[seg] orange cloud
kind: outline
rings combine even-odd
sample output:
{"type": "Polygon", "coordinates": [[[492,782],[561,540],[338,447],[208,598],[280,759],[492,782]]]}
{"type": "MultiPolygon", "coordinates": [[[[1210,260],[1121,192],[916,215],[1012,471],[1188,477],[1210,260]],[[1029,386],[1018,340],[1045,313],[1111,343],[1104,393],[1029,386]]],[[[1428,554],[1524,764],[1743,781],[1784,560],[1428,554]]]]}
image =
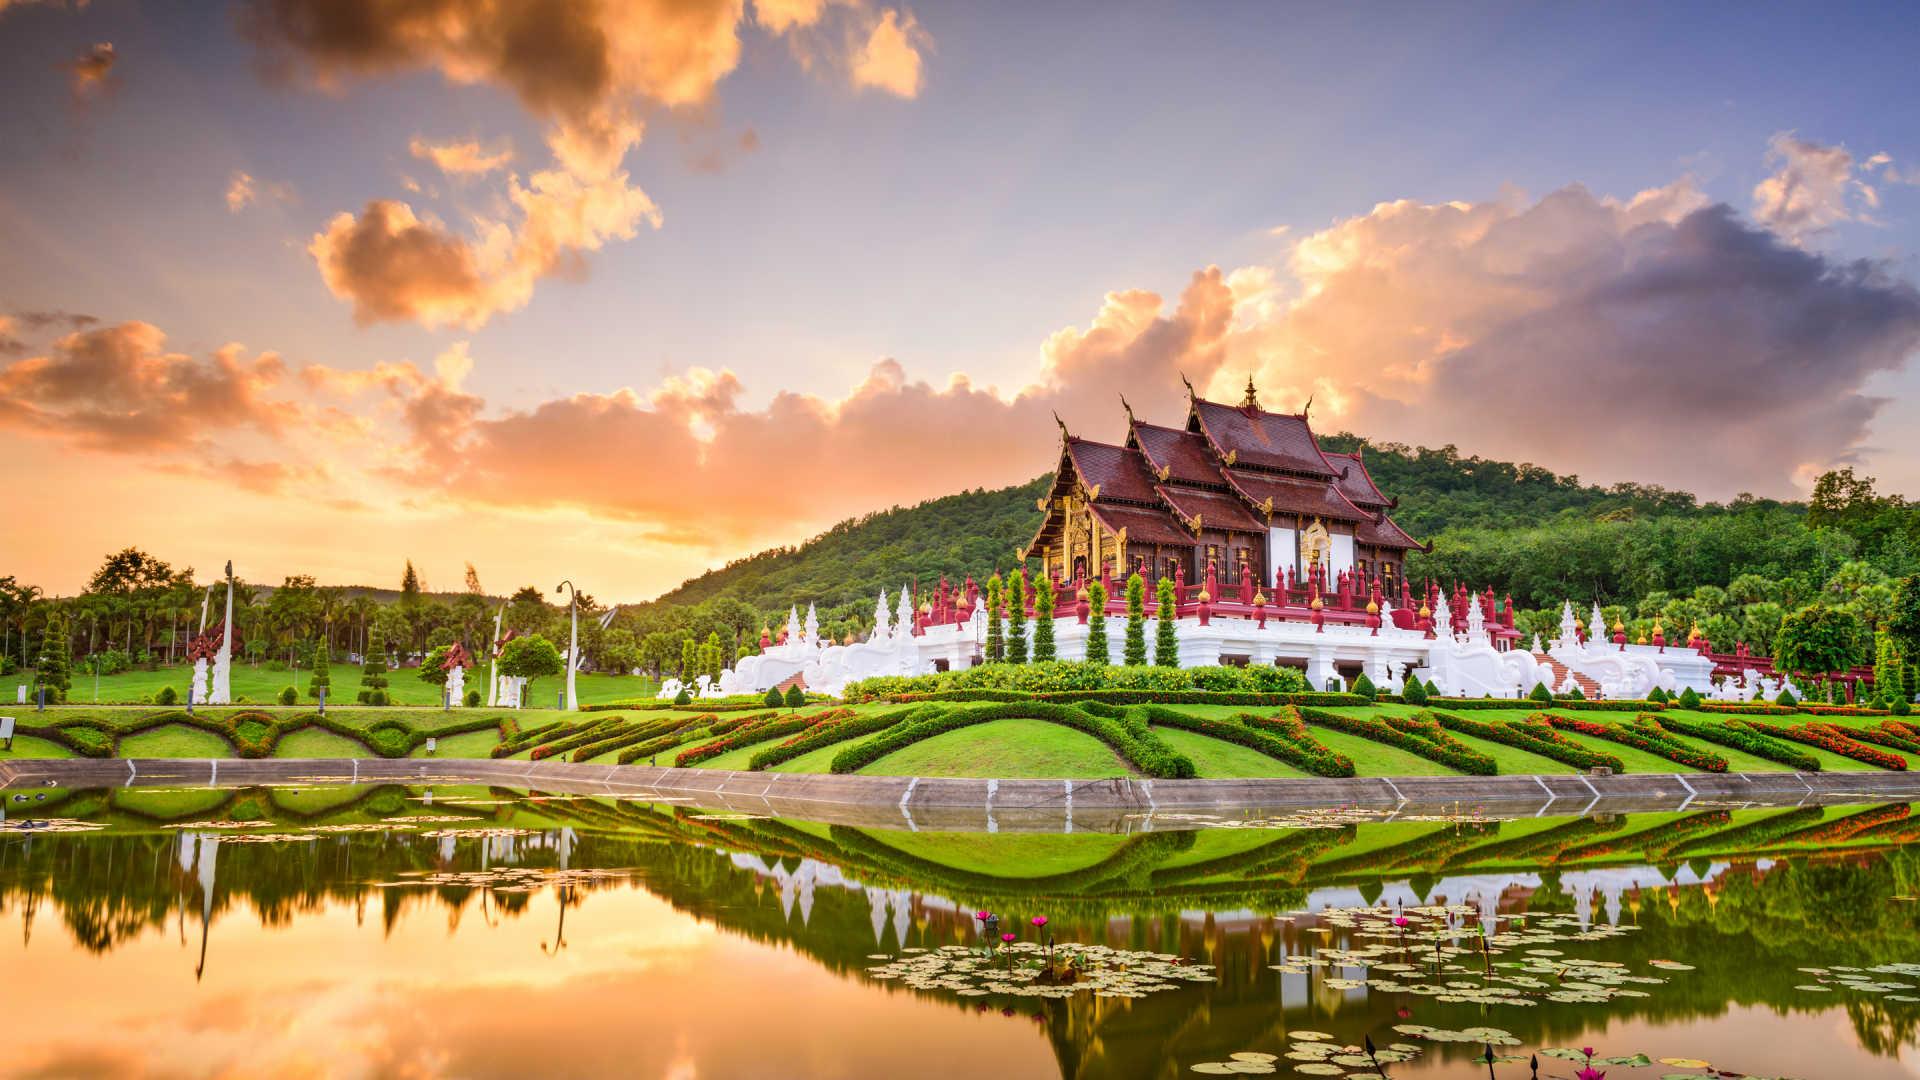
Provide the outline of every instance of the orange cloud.
{"type": "Polygon", "coordinates": [[[88,51],[80,54],[63,66],[68,71],[72,93],[77,101],[84,101],[108,87],[108,79],[117,59],[115,48],[110,42],[95,43],[88,51]]]}
{"type": "Polygon", "coordinates": [[[280,435],[290,410],[267,395],[283,377],[286,368],[275,353],[263,353],[248,361],[239,345],[225,345],[204,360],[165,351],[165,334],[151,323],[129,322],[114,326],[69,334],[57,340],[48,354],[20,360],[0,368],[0,426],[20,428],[90,449],[129,453],[168,452],[203,443],[210,433],[245,428],[269,436],[280,435]]]}
{"type": "Polygon", "coordinates": [[[908,99],[917,97],[922,81],[922,66],[919,48],[925,41],[924,35],[912,15],[886,10],[873,26],[864,44],[852,58],[851,77],[856,88],[875,88],[908,99]]]}
{"type": "Polygon", "coordinates": [[[504,168],[513,162],[515,154],[509,142],[502,140],[493,147],[483,146],[478,140],[468,139],[437,144],[416,136],[410,143],[410,151],[414,157],[430,161],[444,173],[455,176],[484,174],[504,168]]]}
{"type": "Polygon", "coordinates": [[[284,183],[262,183],[245,171],[237,170],[231,174],[225,194],[225,200],[230,212],[237,213],[249,206],[259,202],[264,198],[277,202],[290,202],[295,198],[291,185],[284,183]]]}

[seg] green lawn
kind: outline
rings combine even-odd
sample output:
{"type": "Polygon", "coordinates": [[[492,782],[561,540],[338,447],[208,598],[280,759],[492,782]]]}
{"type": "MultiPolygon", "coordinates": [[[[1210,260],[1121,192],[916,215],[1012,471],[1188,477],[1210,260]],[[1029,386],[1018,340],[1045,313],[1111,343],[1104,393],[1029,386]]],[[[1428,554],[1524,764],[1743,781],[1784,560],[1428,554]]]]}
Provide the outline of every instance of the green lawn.
{"type": "Polygon", "coordinates": [[[153,729],[124,737],[117,748],[119,756],[133,758],[227,758],[235,756],[231,743],[214,733],[182,724],[167,724],[153,729]]]}
{"type": "Polygon", "coordinates": [[[337,758],[370,756],[370,751],[360,742],[332,732],[309,728],[284,735],[276,747],[275,756],[290,758],[337,758]]]}
{"type": "MultiPolygon", "coordinates": [[[[67,700],[70,705],[150,703],[163,686],[173,686],[183,703],[192,680],[192,666],[184,663],[152,670],[134,670],[99,678],[97,698],[94,677],[85,670],[86,657],[76,657],[67,700]]],[[[242,663],[235,666],[230,679],[232,692],[242,703],[273,704],[284,687],[294,685],[304,705],[313,703],[307,693],[312,673],[308,669],[272,671],[268,666],[242,663]]],[[[577,677],[577,690],[581,703],[591,704],[653,697],[659,686],[652,678],[581,672],[577,677]]],[[[418,669],[408,668],[388,672],[388,692],[395,705],[437,706],[443,701],[441,688],[418,678],[418,669]]],[[[338,663],[330,668],[330,703],[345,706],[353,703],[359,686],[359,668],[338,663]]],[[[529,688],[527,704],[551,710],[564,683],[563,677],[538,678],[529,688]]],[[[483,665],[468,672],[468,688],[486,692],[486,669],[483,665]]],[[[11,701],[14,685],[28,683],[28,675],[16,675],[0,681],[0,687],[11,701]]]]}
{"type": "Polygon", "coordinates": [[[1128,776],[1132,771],[1109,747],[1092,736],[1064,726],[1037,719],[1001,719],[966,727],[914,743],[882,758],[860,771],[867,775],[1026,778],[1091,778],[1128,776]]]}
{"type": "Polygon", "coordinates": [[[1194,763],[1198,778],[1301,777],[1309,775],[1305,772],[1253,749],[1179,728],[1156,728],[1154,732],[1175,750],[1188,756],[1194,763]]]}
{"type": "Polygon", "coordinates": [[[909,832],[888,832],[884,838],[888,846],[954,869],[1005,877],[1036,877],[1080,870],[1105,859],[1127,842],[1127,837],[1116,834],[1064,834],[909,832]]]}

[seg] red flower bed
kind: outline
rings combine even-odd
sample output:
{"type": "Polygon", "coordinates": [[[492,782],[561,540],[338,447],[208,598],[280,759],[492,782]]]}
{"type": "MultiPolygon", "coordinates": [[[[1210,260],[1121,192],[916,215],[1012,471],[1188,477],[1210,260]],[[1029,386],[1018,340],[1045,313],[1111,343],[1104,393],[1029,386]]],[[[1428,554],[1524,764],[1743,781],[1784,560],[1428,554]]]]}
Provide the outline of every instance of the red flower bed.
{"type": "Polygon", "coordinates": [[[1697,750],[1677,740],[1653,722],[1637,728],[1627,728],[1545,713],[1536,713],[1529,717],[1530,722],[1544,721],[1555,728],[1569,730],[1644,750],[1691,769],[1720,773],[1727,771],[1728,763],[1723,757],[1697,750]]]}
{"type": "Polygon", "coordinates": [[[1911,814],[1911,806],[1905,803],[1895,803],[1871,808],[1780,837],[1782,842],[1819,844],[1836,843],[1850,839],[1870,829],[1908,818],[1911,814]]]}
{"type": "Polygon", "coordinates": [[[1810,723],[1788,727],[1751,720],[1730,722],[1743,724],[1762,733],[1812,746],[1882,768],[1894,771],[1905,771],[1908,767],[1905,759],[1857,740],[1832,725],[1810,723]]]}
{"type": "Polygon", "coordinates": [[[852,714],[850,709],[832,709],[810,716],[785,719],[764,719],[733,728],[723,737],[681,752],[675,758],[675,765],[683,767],[713,758],[737,748],[808,730],[818,723],[841,719],[852,714]]]}

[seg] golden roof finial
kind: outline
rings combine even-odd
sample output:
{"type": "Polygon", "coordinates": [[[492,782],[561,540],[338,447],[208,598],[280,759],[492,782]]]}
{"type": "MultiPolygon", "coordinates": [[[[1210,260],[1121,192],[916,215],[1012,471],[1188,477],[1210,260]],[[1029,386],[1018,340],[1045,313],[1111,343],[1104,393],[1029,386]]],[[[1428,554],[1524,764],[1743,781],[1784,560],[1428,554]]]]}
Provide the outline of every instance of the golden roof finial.
{"type": "Polygon", "coordinates": [[[1256,409],[1260,407],[1258,402],[1254,378],[1250,372],[1247,384],[1245,396],[1242,404],[1244,408],[1256,409]]]}
{"type": "Polygon", "coordinates": [[[1377,602],[1370,599],[1366,609],[1368,613],[1377,615],[1380,610],[1380,606],[1377,602]]]}
{"type": "Polygon", "coordinates": [[[1071,437],[1067,427],[1056,411],[1054,411],[1053,416],[1064,440],[1071,437]]]}
{"type": "Polygon", "coordinates": [[[1191,399],[1198,396],[1193,385],[1189,379],[1185,376],[1184,372],[1180,372],[1180,378],[1191,399]]]}
{"type": "Polygon", "coordinates": [[[1136,420],[1129,404],[1123,393],[1120,397],[1123,409],[1126,413],[1130,426],[1136,420]]]}
{"type": "Polygon", "coordinates": [[[1258,606],[1263,606],[1267,603],[1267,599],[1263,590],[1257,590],[1252,602],[1258,606]]]}

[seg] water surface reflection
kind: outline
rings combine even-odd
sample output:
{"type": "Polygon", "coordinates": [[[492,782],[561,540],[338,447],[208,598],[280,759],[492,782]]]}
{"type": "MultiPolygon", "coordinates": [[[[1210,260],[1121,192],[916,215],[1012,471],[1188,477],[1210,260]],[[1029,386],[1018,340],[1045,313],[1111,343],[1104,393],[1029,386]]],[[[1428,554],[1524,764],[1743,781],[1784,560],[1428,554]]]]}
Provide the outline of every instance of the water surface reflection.
{"type": "MultiPolygon", "coordinates": [[[[1061,836],[892,832],[703,812],[692,807],[473,788],[380,788],[62,792],[8,808],[0,843],[0,962],[10,977],[0,1075],[589,1076],[1180,1076],[1236,1053],[1286,1054],[1320,1031],[1335,1043],[1414,1041],[1420,1056],[1388,1068],[1389,1076],[1488,1076],[1481,1045],[1431,1042],[1394,1026],[1510,1031],[1499,1055],[1592,1044],[1600,1054],[1703,1059],[1738,1075],[1904,1077],[1920,1019],[1920,977],[1863,969],[1920,961],[1920,865],[1907,806],[1715,810],[1586,819],[1353,821],[1329,815],[1283,827],[1061,836]],[[985,909],[1021,935],[1163,957],[1213,977],[1134,996],[976,992],[879,976],[915,956],[976,964],[985,909]],[[1409,931],[1381,931],[1397,911],[1411,915],[1409,931]],[[1497,1005],[1490,994],[1510,992],[1535,1004],[1497,1005]]],[[[1614,1078],[1705,1070],[1607,1065],[1614,1078]]],[[[1573,1075],[1573,1063],[1546,1058],[1542,1075],[1573,1075]]],[[[1493,1065],[1494,1076],[1528,1076],[1517,1061],[1493,1065]]]]}

